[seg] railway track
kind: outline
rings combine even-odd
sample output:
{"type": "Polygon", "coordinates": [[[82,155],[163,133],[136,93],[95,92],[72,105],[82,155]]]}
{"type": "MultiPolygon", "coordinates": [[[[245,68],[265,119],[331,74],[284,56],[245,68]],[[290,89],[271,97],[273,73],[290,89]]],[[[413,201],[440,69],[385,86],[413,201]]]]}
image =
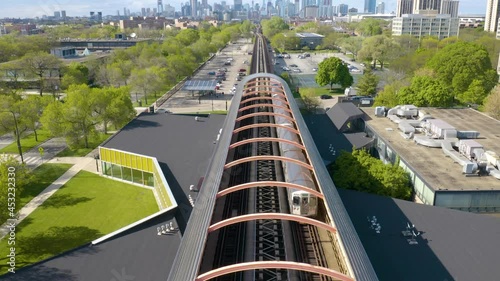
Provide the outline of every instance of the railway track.
{"type": "MultiPolygon", "coordinates": [[[[245,223],[234,224],[221,229],[218,239],[213,268],[218,268],[224,266],[247,261],[302,261],[315,265],[327,267],[324,257],[316,227],[282,220],[258,220],[245,223]]],[[[231,193],[225,200],[222,219],[250,213],[271,213],[276,212],[289,213],[287,193],[284,188],[268,187],[259,187],[231,193]]],[[[232,169],[228,186],[233,186],[247,182],[264,181],[285,181],[280,161],[268,160],[260,160],[241,164],[239,169],[232,169]]],[[[215,279],[219,281],[260,280],[317,280],[326,281],[331,279],[316,274],[277,269],[265,269],[224,275],[215,279]]],[[[261,34],[257,33],[253,53],[251,68],[251,74],[273,72],[273,67],[266,40],[261,34]]],[[[259,155],[280,155],[280,150],[277,142],[265,142],[261,141],[247,144],[237,147],[232,160],[259,155]]],[[[264,138],[277,137],[276,127],[259,127],[239,132],[235,141],[239,141],[251,138],[264,138]]],[[[240,127],[261,123],[275,123],[274,117],[270,115],[263,115],[245,119],[240,122],[240,127]]],[[[262,106],[245,110],[241,115],[256,113],[272,112],[274,108],[262,106]]],[[[257,89],[270,88],[270,84],[267,78],[258,78],[257,82],[253,87],[257,89]]],[[[244,105],[267,104],[273,103],[268,99],[256,99],[244,105]]]]}

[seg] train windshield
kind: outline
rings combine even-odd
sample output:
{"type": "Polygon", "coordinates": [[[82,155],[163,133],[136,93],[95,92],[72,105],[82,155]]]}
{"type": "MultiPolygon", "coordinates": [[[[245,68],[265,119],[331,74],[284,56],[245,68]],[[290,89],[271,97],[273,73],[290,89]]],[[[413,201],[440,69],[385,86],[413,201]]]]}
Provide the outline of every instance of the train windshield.
{"type": "Polygon", "coordinates": [[[293,196],[293,205],[299,205],[300,203],[300,197],[298,196],[293,196]]]}

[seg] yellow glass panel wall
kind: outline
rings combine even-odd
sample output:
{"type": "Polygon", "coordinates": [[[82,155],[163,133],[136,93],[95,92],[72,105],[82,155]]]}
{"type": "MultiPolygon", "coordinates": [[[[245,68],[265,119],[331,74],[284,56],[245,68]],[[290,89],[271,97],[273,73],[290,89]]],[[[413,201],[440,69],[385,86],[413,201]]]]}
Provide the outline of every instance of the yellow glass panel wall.
{"type": "Polygon", "coordinates": [[[172,206],[172,203],[167,192],[167,187],[163,182],[160,173],[162,173],[159,166],[155,165],[152,157],[137,155],[105,148],[101,147],[100,150],[100,158],[103,162],[103,166],[115,167],[117,170],[116,174],[122,170],[126,170],[126,177],[118,176],[121,179],[130,181],[127,168],[138,170],[139,173],[132,173],[133,182],[141,184],[147,185],[148,179],[141,178],[137,179],[137,175],[142,174],[140,171],[151,173],[153,174],[154,182],[154,188],[159,198],[160,204],[160,208],[164,209],[172,206]]]}

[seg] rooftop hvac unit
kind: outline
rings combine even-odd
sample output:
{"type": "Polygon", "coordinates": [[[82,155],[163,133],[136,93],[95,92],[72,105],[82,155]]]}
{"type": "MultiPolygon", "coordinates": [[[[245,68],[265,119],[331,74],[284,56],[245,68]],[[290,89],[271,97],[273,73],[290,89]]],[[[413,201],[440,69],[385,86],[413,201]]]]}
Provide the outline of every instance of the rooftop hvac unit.
{"type": "Polygon", "coordinates": [[[458,131],[457,133],[457,137],[461,139],[475,139],[479,137],[480,133],[477,131],[458,131]]]}
{"type": "Polygon", "coordinates": [[[385,115],[385,110],[386,108],[382,106],[379,106],[375,107],[375,116],[382,117],[385,115]]]}
{"type": "Polygon", "coordinates": [[[484,153],[485,159],[486,157],[487,162],[495,166],[497,166],[497,168],[500,168],[500,158],[495,152],[491,151],[487,151],[484,153]]]}
{"type": "Polygon", "coordinates": [[[398,108],[396,112],[396,115],[404,117],[409,118],[413,117],[418,116],[418,109],[416,106],[412,105],[403,105],[398,108]]]}
{"type": "Polygon", "coordinates": [[[460,140],[458,144],[458,148],[460,153],[469,159],[477,158],[481,156],[482,155],[477,155],[480,151],[482,154],[483,146],[477,142],[473,140],[460,140]]]}
{"type": "Polygon", "coordinates": [[[452,126],[444,121],[440,119],[430,119],[426,121],[429,125],[428,129],[434,138],[437,138],[442,139],[446,137],[447,138],[456,138],[456,129],[452,126]]]}
{"type": "Polygon", "coordinates": [[[407,122],[405,121],[401,121],[398,126],[398,127],[402,132],[406,134],[409,133],[413,133],[415,132],[415,128],[407,122]]]}

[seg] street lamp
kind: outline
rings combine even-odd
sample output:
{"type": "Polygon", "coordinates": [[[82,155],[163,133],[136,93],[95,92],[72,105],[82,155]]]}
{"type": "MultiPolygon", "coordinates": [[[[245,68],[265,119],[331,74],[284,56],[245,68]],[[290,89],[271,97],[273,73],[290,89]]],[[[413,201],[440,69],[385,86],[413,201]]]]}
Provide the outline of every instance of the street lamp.
{"type": "Polygon", "coordinates": [[[20,137],[19,132],[17,120],[15,113],[11,111],[7,111],[3,110],[5,111],[0,111],[1,112],[7,112],[12,114],[14,119],[15,127],[16,140],[18,148],[19,153],[21,158],[21,161],[24,165],[24,162],[21,145],[20,141],[20,137]]]}

